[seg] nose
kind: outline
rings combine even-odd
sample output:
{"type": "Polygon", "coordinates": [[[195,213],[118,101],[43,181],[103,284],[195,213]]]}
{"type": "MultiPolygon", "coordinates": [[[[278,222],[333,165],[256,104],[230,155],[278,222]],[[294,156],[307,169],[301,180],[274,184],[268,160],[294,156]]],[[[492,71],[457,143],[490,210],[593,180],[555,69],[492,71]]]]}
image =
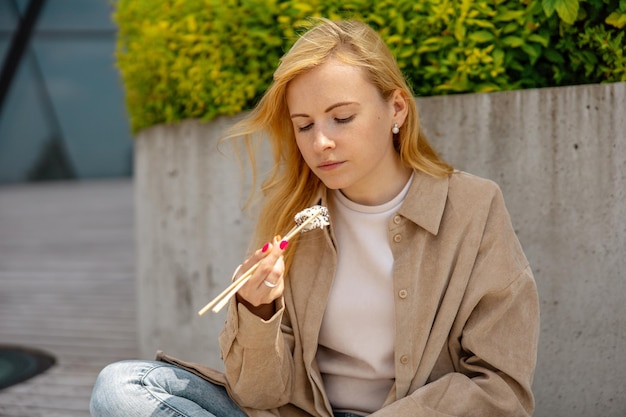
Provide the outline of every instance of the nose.
{"type": "Polygon", "coordinates": [[[314,148],[316,152],[322,152],[328,149],[334,149],[335,143],[322,128],[315,128],[314,148]]]}

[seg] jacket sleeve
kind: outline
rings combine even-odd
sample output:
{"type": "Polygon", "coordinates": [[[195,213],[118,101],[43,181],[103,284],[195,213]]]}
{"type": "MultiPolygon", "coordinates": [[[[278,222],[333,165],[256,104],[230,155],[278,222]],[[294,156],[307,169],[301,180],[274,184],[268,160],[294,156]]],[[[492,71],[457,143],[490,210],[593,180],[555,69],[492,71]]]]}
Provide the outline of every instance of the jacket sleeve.
{"type": "Polygon", "coordinates": [[[225,370],[225,375],[231,396],[240,406],[257,409],[274,409],[289,402],[293,381],[293,361],[289,342],[292,338],[284,335],[281,320],[285,312],[284,303],[281,298],[277,303],[277,313],[266,322],[253,314],[244,306],[233,300],[229,306],[226,323],[219,339],[225,370]]]}
{"type": "Polygon", "coordinates": [[[536,351],[538,332],[538,307],[536,287],[529,267],[511,285],[497,292],[486,294],[477,305],[466,324],[460,342],[462,354],[455,372],[448,373],[416,390],[406,397],[392,403],[371,415],[372,417],[403,416],[427,416],[431,417],[458,416],[521,416],[532,416],[534,406],[531,387],[536,358],[536,351]]]}

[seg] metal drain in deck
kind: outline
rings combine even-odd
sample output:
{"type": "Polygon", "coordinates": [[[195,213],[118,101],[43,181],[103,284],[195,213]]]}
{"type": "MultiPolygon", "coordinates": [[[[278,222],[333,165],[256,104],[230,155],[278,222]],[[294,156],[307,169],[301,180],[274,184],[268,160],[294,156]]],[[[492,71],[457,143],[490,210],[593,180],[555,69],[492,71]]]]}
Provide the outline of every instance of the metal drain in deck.
{"type": "Polygon", "coordinates": [[[49,354],[39,350],[20,346],[16,346],[0,345],[0,390],[25,381],[35,376],[44,372],[56,363],[55,358],[49,354]]]}

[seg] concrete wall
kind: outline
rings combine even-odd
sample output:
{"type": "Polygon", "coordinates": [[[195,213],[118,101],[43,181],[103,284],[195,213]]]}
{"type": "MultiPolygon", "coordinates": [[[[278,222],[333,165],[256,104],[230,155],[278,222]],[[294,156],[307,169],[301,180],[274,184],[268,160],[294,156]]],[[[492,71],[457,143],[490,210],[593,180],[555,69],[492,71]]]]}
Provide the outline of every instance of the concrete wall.
{"type": "MultiPolygon", "coordinates": [[[[542,327],[535,385],[538,417],[622,416],[626,414],[626,363],[620,354],[626,350],[626,83],[417,99],[423,125],[436,148],[457,167],[500,183],[517,232],[535,273],[541,301],[542,327]]],[[[233,154],[216,152],[217,137],[233,120],[221,119],[207,126],[192,120],[176,126],[157,127],[140,133],[136,145],[136,196],[138,251],[139,318],[142,355],[149,358],[156,349],[221,368],[216,338],[223,321],[223,314],[198,317],[195,312],[228,284],[232,270],[240,263],[253,222],[238,211],[249,187],[249,176],[242,176],[233,154]]]]}
{"type": "Polygon", "coordinates": [[[252,215],[242,213],[251,185],[250,169],[242,169],[231,145],[225,144],[218,147],[218,140],[224,131],[235,119],[222,118],[210,124],[203,124],[195,120],[188,120],[178,125],[158,126],[141,132],[135,140],[135,217],[137,244],[138,314],[140,350],[143,357],[152,358],[157,348],[179,357],[222,368],[217,339],[225,318],[224,311],[216,315],[210,311],[200,318],[196,313],[228,285],[233,271],[243,259],[253,225],[252,215]]]}

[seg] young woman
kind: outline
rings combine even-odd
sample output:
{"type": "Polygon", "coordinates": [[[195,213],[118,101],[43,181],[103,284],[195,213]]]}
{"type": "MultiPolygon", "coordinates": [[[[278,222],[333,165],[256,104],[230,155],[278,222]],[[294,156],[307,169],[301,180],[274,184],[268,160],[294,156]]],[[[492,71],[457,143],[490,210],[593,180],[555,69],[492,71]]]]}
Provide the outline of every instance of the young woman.
{"type": "Polygon", "coordinates": [[[535,366],[538,331],[538,302],[534,278],[515,234],[499,188],[493,182],[454,170],[437,156],[422,133],[413,96],[390,51],[370,27],[355,21],[334,22],[321,19],[286,53],[274,75],[274,81],[255,110],[233,132],[248,138],[259,132],[265,133],[274,148],[275,170],[262,188],[267,199],[258,222],[254,251],[238,270],[240,275],[260,260],[260,265],[231,302],[220,342],[225,368],[223,374],[198,364],[186,363],[160,353],[158,361],[126,361],[105,367],[97,381],[91,401],[92,416],[403,416],[530,416],[534,406],[531,385],[535,366]],[[329,208],[330,227],[312,230],[289,242],[269,238],[292,228],[294,214],[317,203],[329,208]]]}

